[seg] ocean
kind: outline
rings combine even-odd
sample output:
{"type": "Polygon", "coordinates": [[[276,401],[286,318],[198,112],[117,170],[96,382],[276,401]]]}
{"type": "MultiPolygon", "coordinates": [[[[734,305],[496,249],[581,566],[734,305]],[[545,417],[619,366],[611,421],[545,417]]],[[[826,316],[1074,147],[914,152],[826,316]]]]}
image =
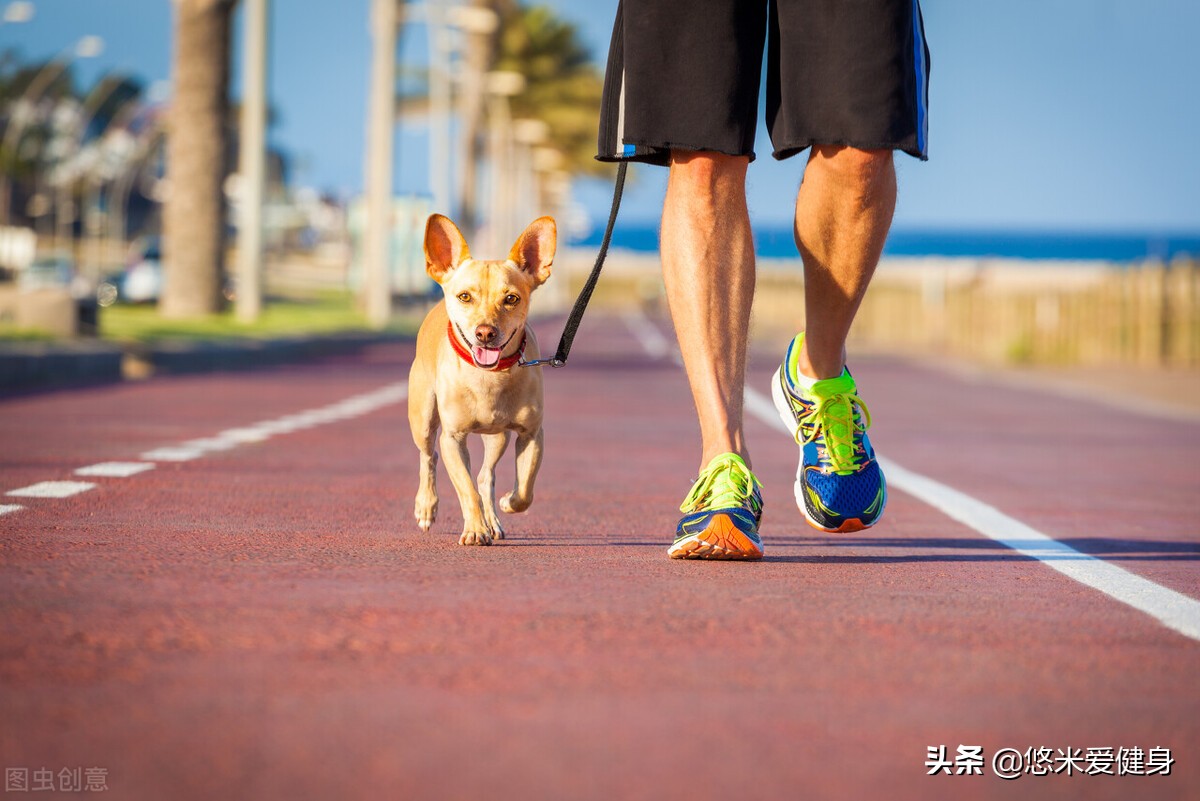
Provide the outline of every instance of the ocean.
{"type": "MultiPolygon", "coordinates": [[[[1178,256],[1200,257],[1200,233],[1185,234],[1140,232],[1111,233],[931,230],[899,230],[892,231],[885,246],[884,256],[913,257],[922,256],[1000,258],[1031,260],[1096,260],[1114,262],[1136,262],[1148,259],[1171,260],[1178,256]]],[[[792,258],[797,257],[791,227],[755,227],[756,254],[761,258],[792,258]]],[[[640,224],[624,224],[618,219],[611,247],[641,252],[655,252],[658,248],[657,227],[640,224]]],[[[570,244],[580,247],[599,247],[603,230],[594,230],[588,237],[570,244]]]]}

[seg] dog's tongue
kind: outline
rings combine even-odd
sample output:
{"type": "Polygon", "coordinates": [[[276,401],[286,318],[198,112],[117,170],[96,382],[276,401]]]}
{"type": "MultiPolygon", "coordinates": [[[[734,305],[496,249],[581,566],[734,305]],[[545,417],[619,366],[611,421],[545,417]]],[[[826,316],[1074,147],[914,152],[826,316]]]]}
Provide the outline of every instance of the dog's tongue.
{"type": "Polygon", "coordinates": [[[484,367],[490,367],[496,365],[500,358],[501,350],[497,349],[487,348],[477,345],[473,347],[473,357],[477,364],[484,367]]]}

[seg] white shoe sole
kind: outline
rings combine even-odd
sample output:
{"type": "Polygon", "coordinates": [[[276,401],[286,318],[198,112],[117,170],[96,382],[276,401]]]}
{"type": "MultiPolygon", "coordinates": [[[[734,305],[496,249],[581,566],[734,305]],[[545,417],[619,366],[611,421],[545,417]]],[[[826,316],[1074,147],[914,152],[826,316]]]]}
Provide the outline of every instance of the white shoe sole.
{"type": "MultiPolygon", "coordinates": [[[[789,400],[782,387],[782,365],[773,377],[771,390],[772,398],[777,412],[785,426],[795,441],[798,428],[789,400]]],[[[797,473],[793,488],[795,501],[798,507],[810,524],[820,527],[810,516],[806,507],[802,482],[803,462],[803,447],[798,445],[799,451],[797,473]]]]}

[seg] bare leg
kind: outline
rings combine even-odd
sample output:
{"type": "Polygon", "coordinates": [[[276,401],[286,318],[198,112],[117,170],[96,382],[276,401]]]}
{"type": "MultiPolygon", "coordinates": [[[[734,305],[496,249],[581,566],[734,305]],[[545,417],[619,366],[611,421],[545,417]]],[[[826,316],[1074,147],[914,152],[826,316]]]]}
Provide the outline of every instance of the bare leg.
{"type": "Polygon", "coordinates": [[[482,501],[485,520],[496,539],[504,539],[504,533],[495,511],[495,468],[507,447],[510,433],[504,432],[499,434],[483,435],[484,447],[483,463],[477,479],[478,490],[482,501]]]}
{"type": "Polygon", "coordinates": [[[845,360],[845,340],[879,259],[890,226],[896,202],[896,179],[891,150],[866,151],[842,146],[814,146],[798,193],[794,232],[805,267],[805,342],[798,361],[801,372],[812,378],[832,378],[841,374],[845,360]]]}
{"type": "Polygon", "coordinates": [[[750,462],[743,435],[743,400],[747,334],[755,283],[753,242],[745,196],[745,176],[749,159],[708,152],[673,151],[662,220],[661,243],[664,281],[670,309],[699,420],[702,440],[701,469],[720,453],[733,452],[750,462]]]}

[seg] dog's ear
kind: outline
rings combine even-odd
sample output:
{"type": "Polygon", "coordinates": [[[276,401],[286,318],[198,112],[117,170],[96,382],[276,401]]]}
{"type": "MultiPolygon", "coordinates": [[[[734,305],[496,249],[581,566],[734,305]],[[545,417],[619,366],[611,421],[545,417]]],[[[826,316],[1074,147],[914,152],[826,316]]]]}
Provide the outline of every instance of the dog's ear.
{"type": "Polygon", "coordinates": [[[540,285],[548,279],[556,250],[556,225],[554,219],[547,215],[532,222],[518,238],[510,251],[509,258],[535,279],[535,285],[540,285]]]}
{"type": "Polygon", "coordinates": [[[427,219],[424,241],[424,250],[428,275],[440,284],[449,272],[455,269],[464,261],[470,258],[470,253],[462,233],[450,219],[440,214],[433,214],[427,219]]]}

